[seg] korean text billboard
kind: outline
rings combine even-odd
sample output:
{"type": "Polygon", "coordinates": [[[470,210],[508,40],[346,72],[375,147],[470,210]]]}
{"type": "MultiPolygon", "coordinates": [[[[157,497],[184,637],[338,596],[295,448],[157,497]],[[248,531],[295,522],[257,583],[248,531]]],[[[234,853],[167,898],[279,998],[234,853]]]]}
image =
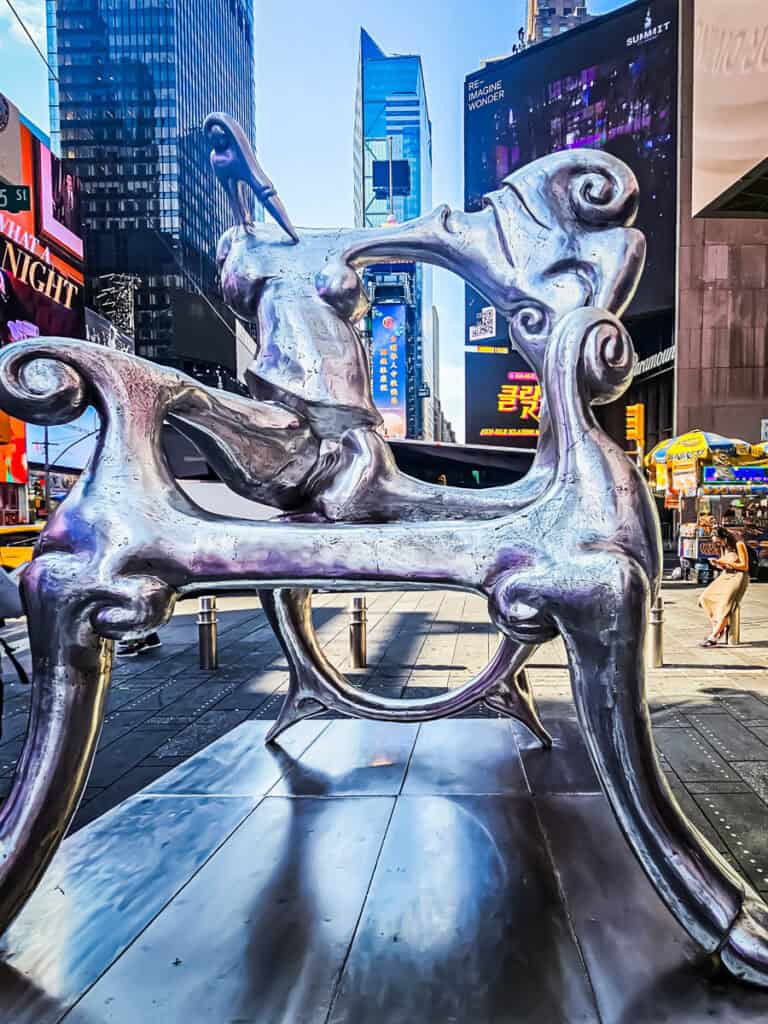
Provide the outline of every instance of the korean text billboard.
{"type": "Polygon", "coordinates": [[[541,388],[534,373],[523,369],[511,369],[508,355],[496,353],[473,352],[466,354],[466,368],[467,380],[472,382],[472,399],[467,405],[466,437],[468,443],[527,448],[535,447],[538,439],[541,407],[541,388]]]}
{"type": "Polygon", "coordinates": [[[372,388],[374,403],[381,414],[384,422],[383,427],[386,436],[395,439],[405,438],[407,425],[406,386],[406,306],[398,304],[383,304],[372,308],[372,388]]]}

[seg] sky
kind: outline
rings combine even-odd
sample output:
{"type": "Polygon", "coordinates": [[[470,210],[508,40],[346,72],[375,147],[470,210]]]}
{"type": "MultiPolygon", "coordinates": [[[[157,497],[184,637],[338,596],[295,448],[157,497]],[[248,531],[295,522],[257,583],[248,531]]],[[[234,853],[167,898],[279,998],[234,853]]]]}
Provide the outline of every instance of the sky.
{"type": "MultiPolygon", "coordinates": [[[[278,189],[294,223],[303,227],[352,225],[352,136],[360,27],[364,27],[386,53],[419,53],[422,57],[433,136],[433,202],[463,206],[463,84],[465,75],[477,69],[482,58],[509,52],[525,19],[526,0],[334,0],[325,4],[310,0],[256,0],[257,145],[259,158],[278,189]]],[[[0,90],[11,98],[28,117],[48,131],[47,69],[12,16],[6,0],[0,0],[0,90]]],[[[461,282],[444,271],[435,271],[434,301],[438,308],[441,328],[441,400],[460,441],[464,438],[464,290],[461,282]]],[[[11,0],[45,53],[45,0],[11,0]]],[[[625,5],[626,0],[591,0],[590,10],[598,15],[625,5]]]]}

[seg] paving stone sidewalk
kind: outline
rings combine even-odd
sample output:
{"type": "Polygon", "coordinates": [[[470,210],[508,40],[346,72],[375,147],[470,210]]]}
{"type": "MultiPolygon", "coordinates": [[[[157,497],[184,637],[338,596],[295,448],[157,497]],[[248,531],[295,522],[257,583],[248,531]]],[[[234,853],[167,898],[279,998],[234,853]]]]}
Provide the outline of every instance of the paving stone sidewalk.
{"type": "MultiPolygon", "coordinates": [[[[699,588],[684,584],[665,584],[665,668],[649,671],[649,693],[660,755],[671,786],[691,820],[762,889],[768,884],[768,584],[751,586],[743,607],[741,646],[703,649],[698,646],[708,630],[696,603],[699,588]]],[[[162,630],[163,647],[136,658],[117,662],[108,698],[106,719],[92,775],[73,830],[96,818],[248,718],[275,719],[287,684],[287,665],[257,599],[224,598],[219,600],[220,670],[211,673],[198,670],[196,603],[180,603],[170,624],[162,630]]],[[[368,595],[368,670],[349,673],[357,685],[377,693],[404,697],[437,693],[458,686],[487,663],[498,640],[481,598],[452,591],[391,591],[368,595]]],[[[562,644],[558,640],[539,649],[529,670],[544,720],[555,733],[573,740],[578,736],[562,644]]],[[[29,690],[14,680],[8,660],[3,658],[6,696],[0,756],[0,795],[8,791],[26,730],[29,690]]],[[[317,594],[314,602],[317,631],[329,658],[343,670],[348,670],[348,595],[317,594]]],[[[469,714],[491,715],[481,708],[469,714]]]]}

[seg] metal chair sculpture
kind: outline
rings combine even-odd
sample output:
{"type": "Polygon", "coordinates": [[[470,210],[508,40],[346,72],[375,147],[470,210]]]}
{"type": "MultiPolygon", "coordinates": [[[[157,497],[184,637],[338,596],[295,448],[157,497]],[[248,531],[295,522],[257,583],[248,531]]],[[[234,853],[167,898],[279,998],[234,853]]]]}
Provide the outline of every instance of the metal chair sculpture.
{"type": "Polygon", "coordinates": [[[535,646],[560,633],[567,647],[574,700],[587,745],[616,819],[661,898],[694,939],[736,977],[768,985],[768,907],[685,819],[657,764],[644,691],[644,642],[649,603],[660,586],[660,545],[654,504],[637,469],[597,425],[591,405],[616,399],[631,381],[635,358],[629,337],[617,318],[632,297],[643,263],[643,238],[631,225],[637,203],[636,181],[620,161],[588,151],[550,156],[511,176],[476,215],[440,208],[434,215],[384,231],[296,231],[235,124],[220,114],[209,119],[213,163],[241,223],[223,238],[219,249],[224,294],[236,311],[257,322],[260,349],[248,375],[252,400],[210,390],[179,372],[81,342],[55,338],[17,343],[0,353],[0,406],[34,423],[65,423],[93,404],[102,420],[94,459],[46,529],[21,584],[33,655],[34,693],[30,725],[11,793],[0,812],[0,927],[8,926],[39,881],[76,811],[97,746],[111,666],[111,640],[142,633],[166,622],[178,596],[232,586],[258,588],[291,665],[290,691],[273,735],[323,706],[361,717],[410,722],[452,714],[480,699],[522,720],[547,744],[522,668],[535,646]],[[514,486],[476,492],[423,484],[401,475],[376,427],[364,352],[352,325],[366,308],[358,268],[383,257],[428,260],[458,272],[506,314],[514,341],[540,375],[544,398],[541,442],[530,474],[514,486]],[[362,589],[393,586],[452,587],[484,594],[503,641],[489,666],[462,688],[434,699],[396,702],[358,691],[327,662],[311,629],[310,588],[362,589]],[[263,524],[201,511],[176,485],[162,456],[159,431],[168,419],[197,443],[232,490],[282,509],[284,518],[263,524]],[[279,225],[252,224],[242,200],[244,180],[269,207],[279,225]]]}

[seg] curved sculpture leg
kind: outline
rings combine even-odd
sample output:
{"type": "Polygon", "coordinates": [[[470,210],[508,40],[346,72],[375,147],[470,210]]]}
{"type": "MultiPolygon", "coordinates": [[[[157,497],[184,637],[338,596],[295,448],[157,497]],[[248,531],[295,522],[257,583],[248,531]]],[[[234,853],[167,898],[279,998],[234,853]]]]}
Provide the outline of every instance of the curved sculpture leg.
{"type": "Polygon", "coordinates": [[[320,699],[303,696],[302,677],[313,670],[309,664],[304,668],[304,663],[297,658],[296,651],[302,646],[297,624],[308,621],[311,629],[311,604],[312,590],[308,588],[296,588],[291,590],[262,590],[258,592],[260,601],[277,639],[286,656],[289,672],[288,689],[276,721],[266,735],[266,743],[274,742],[280,734],[299,721],[316,716],[327,709],[320,699]],[[285,606],[278,609],[278,604],[285,606]]]}
{"type": "Polygon", "coordinates": [[[105,698],[111,670],[112,642],[97,636],[83,611],[86,604],[81,592],[56,601],[55,594],[72,579],[77,563],[48,565],[40,558],[25,573],[23,586],[33,661],[32,697],[29,726],[10,793],[0,812],[0,927],[6,927],[22,907],[38,883],[59,846],[77,810],[89,774],[101,730],[105,698]]]}
{"type": "Polygon", "coordinates": [[[540,742],[544,749],[552,749],[552,738],[541,721],[527,673],[523,668],[513,673],[507,670],[512,661],[511,654],[519,645],[509,638],[503,637],[500,647],[498,662],[501,668],[499,681],[484,695],[483,703],[493,711],[515,718],[522,723],[540,742]],[[507,648],[502,654],[501,648],[507,648]]]}
{"type": "Polygon", "coordinates": [[[288,660],[289,670],[288,690],[278,718],[266,738],[269,743],[296,722],[331,709],[355,717],[404,722],[424,721],[461,712],[490,695],[497,705],[494,709],[519,720],[547,747],[551,747],[551,738],[539,720],[522,667],[534,649],[505,637],[488,666],[476,677],[450,693],[423,700],[391,699],[364,692],[351,685],[328,660],[318,642],[311,618],[311,589],[260,591],[262,604],[288,660]]]}
{"type": "Polygon", "coordinates": [[[656,890],[683,927],[708,953],[719,953],[728,971],[745,980],[764,985],[768,982],[768,910],[760,898],[686,819],[675,801],[657,761],[644,689],[644,643],[648,604],[647,578],[634,562],[618,554],[603,556],[601,566],[591,562],[576,602],[567,604],[560,623],[569,657],[574,698],[581,726],[594,764],[619,825],[656,890]]]}

